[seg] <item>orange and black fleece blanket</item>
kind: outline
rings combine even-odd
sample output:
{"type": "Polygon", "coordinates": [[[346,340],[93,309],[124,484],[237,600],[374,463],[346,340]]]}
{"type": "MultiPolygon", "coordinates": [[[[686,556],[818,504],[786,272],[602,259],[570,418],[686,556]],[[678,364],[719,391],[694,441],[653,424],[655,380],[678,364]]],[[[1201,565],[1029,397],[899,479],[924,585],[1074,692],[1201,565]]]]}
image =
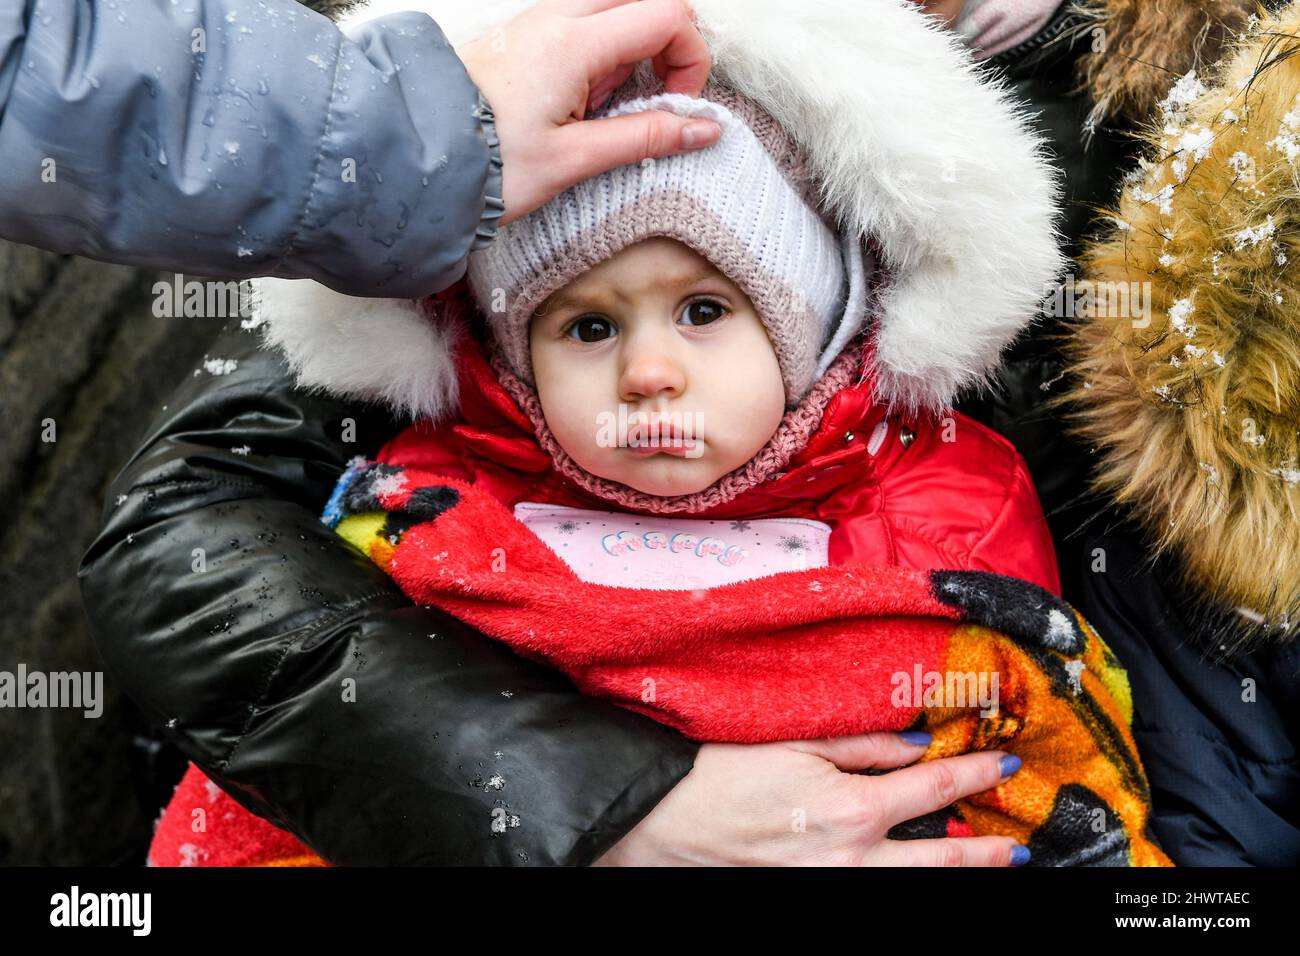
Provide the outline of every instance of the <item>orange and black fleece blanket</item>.
{"type": "MultiPolygon", "coordinates": [[[[585,582],[493,496],[475,486],[411,468],[357,461],[343,477],[324,519],[385,569],[415,603],[436,606],[529,657],[564,671],[581,690],[646,715],[700,741],[757,742],[921,729],[933,735],[925,760],[985,749],[1000,749],[1021,757],[1022,769],[999,786],[895,830],[894,838],[997,834],[1012,836],[1031,850],[1030,866],[1170,866],[1148,834],[1149,788],[1130,733],[1131,701],[1126,674],[1100,638],[1068,604],[1035,585],[987,572],[931,571],[852,565],[795,570],[700,591],[621,588],[585,582]]],[[[324,863],[288,834],[255,817],[191,767],[159,824],[149,858],[153,865],[300,865],[324,863]],[[202,833],[191,825],[200,807],[207,822],[202,833]]]]}

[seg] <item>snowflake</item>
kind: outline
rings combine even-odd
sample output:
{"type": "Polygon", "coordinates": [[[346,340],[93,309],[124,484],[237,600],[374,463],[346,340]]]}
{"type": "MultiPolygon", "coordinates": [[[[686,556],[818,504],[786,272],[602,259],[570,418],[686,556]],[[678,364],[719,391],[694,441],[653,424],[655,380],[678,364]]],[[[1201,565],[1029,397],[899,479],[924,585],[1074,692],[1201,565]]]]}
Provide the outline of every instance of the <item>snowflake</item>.
{"type": "Polygon", "coordinates": [[[1266,240],[1272,239],[1275,233],[1276,228],[1271,215],[1267,217],[1265,223],[1257,227],[1247,227],[1238,232],[1234,237],[1234,245],[1239,251],[1248,245],[1253,247],[1266,240]]]}
{"type": "Polygon", "coordinates": [[[491,825],[491,831],[495,833],[503,832],[508,828],[516,828],[520,826],[520,819],[517,815],[504,813],[500,814],[494,813],[491,825]]]}
{"type": "Polygon", "coordinates": [[[559,532],[563,534],[574,534],[579,528],[578,522],[570,519],[566,519],[558,523],[556,527],[559,532]]]}
{"type": "Polygon", "coordinates": [[[1081,677],[1087,665],[1081,660],[1072,660],[1066,662],[1065,669],[1068,675],[1069,684],[1072,692],[1076,696],[1082,693],[1081,677]]]}
{"type": "Polygon", "coordinates": [[[1300,485],[1300,468],[1295,467],[1295,462],[1285,462],[1282,467],[1271,469],[1269,473],[1279,476],[1282,480],[1291,485],[1300,485]]]}
{"type": "Polygon", "coordinates": [[[1046,636],[1046,643],[1053,647],[1063,647],[1074,637],[1074,626],[1068,617],[1058,609],[1051,609],[1048,614],[1048,628],[1046,636]]]}
{"type": "Polygon", "coordinates": [[[1206,92],[1204,84],[1197,78],[1195,70],[1191,70],[1179,79],[1174,85],[1160,106],[1168,121],[1179,119],[1189,106],[1198,98],[1206,92]]]}
{"type": "MultiPolygon", "coordinates": [[[[1270,148],[1285,155],[1288,162],[1293,162],[1300,154],[1300,138],[1296,137],[1300,126],[1300,117],[1294,109],[1284,115],[1276,137],[1267,144],[1270,148]]],[[[1300,103],[1300,95],[1297,95],[1295,103],[1300,103]]]]}
{"type": "Polygon", "coordinates": [[[1214,139],[1213,134],[1209,129],[1202,127],[1184,132],[1175,151],[1181,156],[1186,153],[1190,153],[1193,160],[1197,162],[1204,160],[1208,153],[1214,139]]]}
{"type": "Polygon", "coordinates": [[[1158,202],[1160,214],[1168,216],[1172,213],[1173,184],[1168,184],[1155,193],[1151,193],[1136,185],[1130,188],[1130,195],[1136,200],[1144,204],[1158,202]]]}
{"type": "Polygon", "coordinates": [[[185,867],[193,867],[198,865],[200,860],[207,859],[208,855],[207,851],[193,844],[186,843],[179,846],[180,861],[178,866],[185,867]]]}
{"type": "Polygon", "coordinates": [[[203,369],[215,376],[225,375],[235,371],[238,366],[238,360],[234,359],[208,359],[206,356],[203,365],[203,369]]]}
{"type": "Polygon", "coordinates": [[[1196,332],[1196,325],[1187,325],[1187,319],[1195,309],[1190,297],[1176,300],[1169,312],[1170,319],[1175,329],[1190,337],[1196,332]]]}
{"type": "Polygon", "coordinates": [[[747,521],[741,521],[739,520],[730,522],[730,527],[733,531],[742,532],[750,530],[750,523],[747,521]]]}
{"type": "Polygon", "coordinates": [[[404,472],[399,472],[395,474],[378,474],[372,479],[370,493],[376,497],[399,494],[407,487],[408,479],[404,472]]]}
{"type": "Polygon", "coordinates": [[[795,535],[788,535],[781,538],[777,545],[783,550],[788,553],[801,552],[807,550],[807,544],[804,539],[795,535]]]}
{"type": "Polygon", "coordinates": [[[1284,154],[1288,162],[1293,162],[1300,154],[1300,141],[1294,131],[1281,131],[1277,137],[1267,143],[1269,147],[1284,154]]]}

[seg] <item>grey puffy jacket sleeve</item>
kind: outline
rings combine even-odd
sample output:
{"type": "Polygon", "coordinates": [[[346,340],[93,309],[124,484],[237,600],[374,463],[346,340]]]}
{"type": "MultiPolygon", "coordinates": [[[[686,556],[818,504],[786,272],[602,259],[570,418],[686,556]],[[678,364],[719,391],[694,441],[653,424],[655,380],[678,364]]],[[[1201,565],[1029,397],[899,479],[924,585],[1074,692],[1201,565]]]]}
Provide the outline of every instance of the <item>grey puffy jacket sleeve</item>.
{"type": "Polygon", "coordinates": [[[0,10],[0,237],[65,253],[228,279],[266,275],[313,279],[346,294],[412,298],[443,289],[462,276],[468,251],[490,242],[503,209],[500,159],[491,112],[437,25],[423,13],[398,13],[363,24],[349,40],[326,18],[289,0],[7,0],[0,10]]]}

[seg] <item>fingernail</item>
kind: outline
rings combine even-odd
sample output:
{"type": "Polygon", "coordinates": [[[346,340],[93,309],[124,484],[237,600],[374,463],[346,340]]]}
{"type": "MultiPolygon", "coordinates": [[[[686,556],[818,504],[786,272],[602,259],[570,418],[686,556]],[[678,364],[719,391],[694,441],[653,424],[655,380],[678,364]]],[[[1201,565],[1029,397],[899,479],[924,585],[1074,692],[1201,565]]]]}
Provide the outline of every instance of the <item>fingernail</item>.
{"type": "Polygon", "coordinates": [[[999,769],[1001,777],[1004,779],[1010,776],[1016,772],[1021,768],[1022,762],[1020,758],[1014,755],[1004,755],[999,762],[999,769]]]}
{"type": "Polygon", "coordinates": [[[1031,854],[1028,848],[1022,845],[1017,845],[1013,847],[1011,854],[1011,866],[1021,866],[1025,864],[1030,860],[1031,854]]]}
{"type": "Polygon", "coordinates": [[[915,746],[928,747],[932,740],[932,735],[928,733],[920,731],[908,731],[904,732],[900,732],[898,736],[904,743],[915,746]]]}
{"type": "Polygon", "coordinates": [[[710,144],[720,137],[721,129],[718,124],[710,121],[694,121],[684,126],[682,134],[683,148],[698,148],[710,144]]]}

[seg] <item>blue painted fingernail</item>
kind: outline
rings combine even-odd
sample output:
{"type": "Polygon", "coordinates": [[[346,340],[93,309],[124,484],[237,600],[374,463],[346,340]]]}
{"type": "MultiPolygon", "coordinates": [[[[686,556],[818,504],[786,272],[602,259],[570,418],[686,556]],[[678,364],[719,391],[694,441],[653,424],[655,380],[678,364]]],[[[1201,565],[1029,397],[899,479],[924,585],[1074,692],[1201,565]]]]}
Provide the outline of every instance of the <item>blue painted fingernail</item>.
{"type": "Polygon", "coordinates": [[[920,731],[907,731],[899,733],[900,739],[907,744],[917,746],[928,747],[932,740],[932,735],[928,733],[920,731]]]}
{"type": "Polygon", "coordinates": [[[1011,855],[1011,866],[1021,866],[1025,864],[1030,860],[1031,854],[1028,848],[1022,845],[1017,845],[1013,847],[1011,855]]]}
{"type": "Polygon", "coordinates": [[[1022,762],[1020,758],[1014,755],[1004,755],[999,762],[999,769],[1001,777],[1005,779],[1015,773],[1021,768],[1022,762]]]}

